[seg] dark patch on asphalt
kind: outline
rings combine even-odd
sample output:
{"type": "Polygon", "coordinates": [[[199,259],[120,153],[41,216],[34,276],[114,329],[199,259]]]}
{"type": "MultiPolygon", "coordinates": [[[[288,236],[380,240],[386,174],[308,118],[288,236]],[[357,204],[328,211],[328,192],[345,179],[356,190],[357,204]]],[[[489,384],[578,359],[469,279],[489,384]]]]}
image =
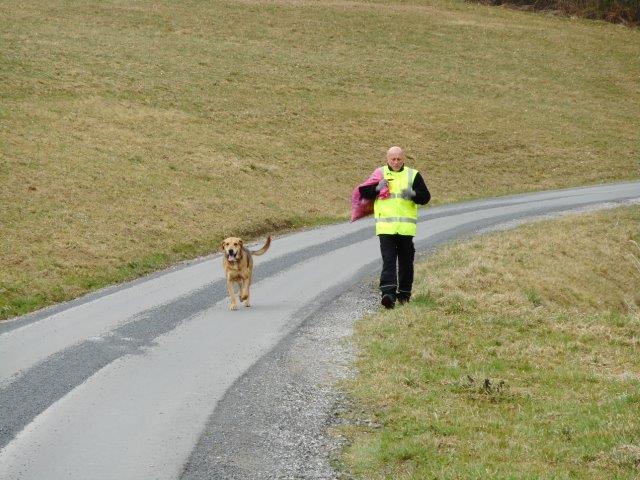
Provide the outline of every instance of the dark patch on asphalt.
{"type": "MultiPolygon", "coordinates": [[[[106,365],[127,354],[136,354],[153,345],[156,338],[172,330],[185,321],[227,297],[225,280],[219,280],[174,301],[143,312],[130,322],[119,327],[99,339],[85,341],[54,354],[18,376],[9,384],[0,389],[0,448],[5,445],[36,416],[106,365]]],[[[254,282],[267,278],[308,259],[369,238],[372,234],[365,229],[353,234],[290,254],[285,258],[280,258],[262,263],[255,267],[254,282]]]]}

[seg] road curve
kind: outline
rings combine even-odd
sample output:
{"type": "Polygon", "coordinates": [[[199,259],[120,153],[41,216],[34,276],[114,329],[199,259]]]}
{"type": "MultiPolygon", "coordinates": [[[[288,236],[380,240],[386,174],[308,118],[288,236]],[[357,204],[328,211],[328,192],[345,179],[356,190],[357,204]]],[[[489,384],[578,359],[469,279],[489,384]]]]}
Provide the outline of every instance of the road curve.
{"type": "MultiPolygon", "coordinates": [[[[308,317],[341,292],[379,268],[379,245],[374,235],[372,218],[334,225],[275,238],[269,253],[257,258],[251,308],[230,313],[220,258],[215,256],[193,262],[27,316],[0,323],[0,479],[175,479],[184,476],[186,466],[225,392],[308,317]]],[[[605,203],[640,199],[640,181],[478,200],[422,210],[415,242],[418,251],[509,221],[605,203]]]]}

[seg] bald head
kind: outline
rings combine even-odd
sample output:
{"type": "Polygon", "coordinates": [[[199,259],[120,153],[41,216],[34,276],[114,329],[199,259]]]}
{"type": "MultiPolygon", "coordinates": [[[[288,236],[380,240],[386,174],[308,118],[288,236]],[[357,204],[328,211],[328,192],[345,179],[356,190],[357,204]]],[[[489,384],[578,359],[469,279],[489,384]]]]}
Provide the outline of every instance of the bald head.
{"type": "Polygon", "coordinates": [[[399,171],[403,167],[405,160],[405,155],[403,151],[399,146],[393,146],[387,150],[386,158],[387,162],[391,169],[395,171],[399,171]]]}
{"type": "Polygon", "coordinates": [[[403,151],[403,149],[397,146],[393,146],[387,150],[387,159],[390,159],[394,157],[399,157],[403,159],[404,161],[405,156],[403,151]]]}

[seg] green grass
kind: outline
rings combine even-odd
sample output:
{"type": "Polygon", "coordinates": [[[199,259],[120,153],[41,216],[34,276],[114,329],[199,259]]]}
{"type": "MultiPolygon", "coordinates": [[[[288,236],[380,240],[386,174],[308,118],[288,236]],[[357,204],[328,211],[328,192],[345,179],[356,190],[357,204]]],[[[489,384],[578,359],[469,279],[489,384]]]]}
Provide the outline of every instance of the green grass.
{"type": "Polygon", "coordinates": [[[381,163],[385,150],[394,143],[407,148],[411,165],[422,171],[437,203],[483,196],[638,178],[640,31],[603,23],[543,16],[446,0],[398,2],[336,1],[153,2],[133,1],[82,2],[38,1],[22,4],[0,1],[0,319],[61,299],[74,297],[105,282],[119,282],[148,271],[149,257],[156,268],[216,250],[221,239],[230,234],[253,238],[299,225],[347,219],[351,189],[381,163]],[[32,305],[27,298],[42,298],[32,305]]]}
{"type": "Polygon", "coordinates": [[[356,403],[353,414],[358,421],[343,430],[352,443],[343,457],[343,469],[362,479],[636,479],[640,471],[640,356],[640,271],[632,260],[640,251],[631,241],[640,234],[640,206],[524,227],[447,247],[417,267],[414,302],[389,312],[383,311],[358,322],[356,338],[361,354],[357,364],[358,377],[346,386],[356,403]],[[376,428],[363,427],[363,419],[371,419],[376,428]]]}

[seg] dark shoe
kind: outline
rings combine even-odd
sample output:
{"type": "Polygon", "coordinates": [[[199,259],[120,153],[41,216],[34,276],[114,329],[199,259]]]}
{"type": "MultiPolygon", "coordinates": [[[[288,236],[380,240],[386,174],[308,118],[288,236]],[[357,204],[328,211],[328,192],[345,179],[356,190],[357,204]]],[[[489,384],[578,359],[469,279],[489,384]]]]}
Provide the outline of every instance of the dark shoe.
{"type": "Polygon", "coordinates": [[[390,309],[394,308],[395,304],[395,297],[390,294],[386,294],[382,296],[381,303],[386,309],[390,309]]]}

